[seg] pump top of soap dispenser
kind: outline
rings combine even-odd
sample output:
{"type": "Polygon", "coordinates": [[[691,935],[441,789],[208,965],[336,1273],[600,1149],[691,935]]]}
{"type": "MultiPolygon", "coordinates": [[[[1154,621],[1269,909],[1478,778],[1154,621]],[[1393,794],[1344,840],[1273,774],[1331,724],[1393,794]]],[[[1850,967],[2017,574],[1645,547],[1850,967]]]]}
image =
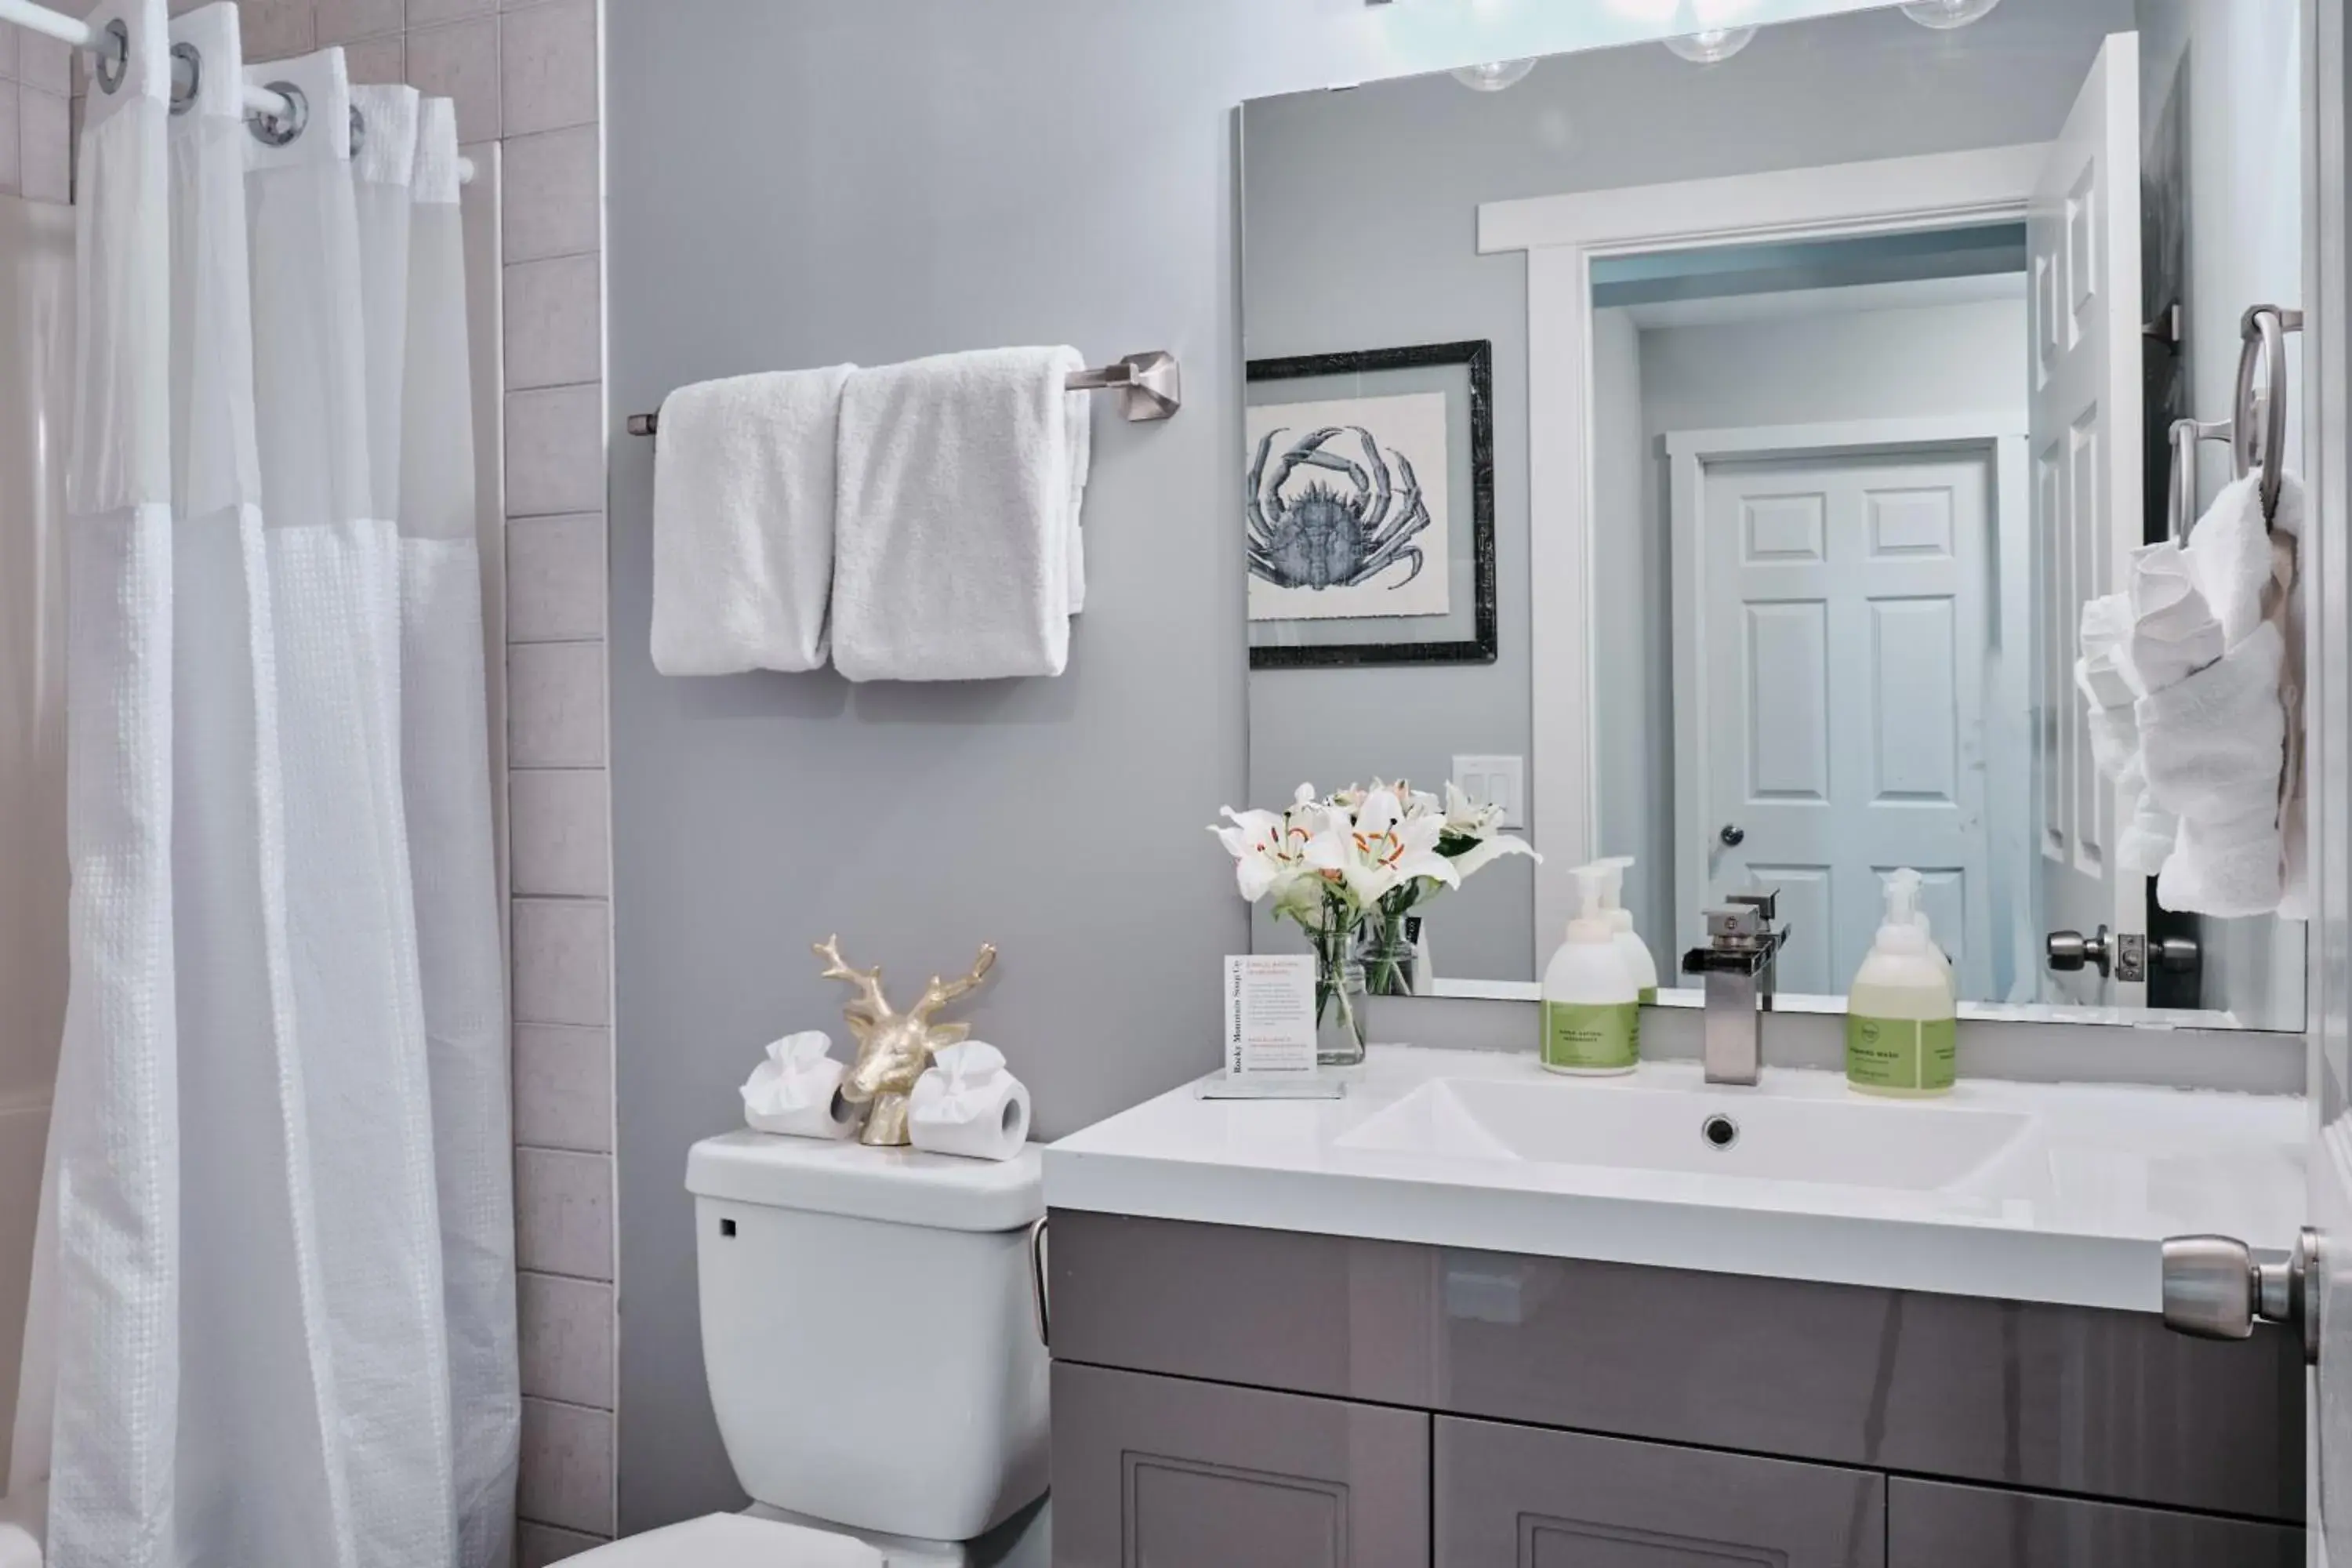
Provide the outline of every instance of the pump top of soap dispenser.
{"type": "Polygon", "coordinates": [[[1631,856],[1602,857],[1591,865],[1602,873],[1601,908],[1607,912],[1613,930],[1632,930],[1633,924],[1632,912],[1624,908],[1622,901],[1623,874],[1635,864],[1635,858],[1631,856]]]}
{"type": "Polygon", "coordinates": [[[1566,936],[1570,942],[1613,942],[1614,928],[1611,901],[1606,896],[1611,873],[1602,864],[1596,863],[1576,868],[1573,873],[1579,889],[1578,914],[1570,921],[1566,936]]]}
{"type": "Polygon", "coordinates": [[[1923,879],[1916,870],[1906,867],[1888,873],[1884,879],[1885,916],[1876,941],[1879,947],[1891,952],[1925,952],[1930,945],[1927,920],[1919,903],[1923,879]]]}

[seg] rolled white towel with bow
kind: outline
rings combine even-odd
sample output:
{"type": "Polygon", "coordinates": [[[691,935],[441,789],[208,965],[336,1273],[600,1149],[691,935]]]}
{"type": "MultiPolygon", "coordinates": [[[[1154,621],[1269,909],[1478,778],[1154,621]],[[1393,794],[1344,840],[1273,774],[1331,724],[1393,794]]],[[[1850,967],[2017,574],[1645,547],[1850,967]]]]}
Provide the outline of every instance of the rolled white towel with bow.
{"type": "Polygon", "coordinates": [[[858,1131],[859,1117],[839,1092],[846,1068],[830,1055],[832,1041],[824,1032],[809,1031],[781,1038],[767,1047],[767,1056],[741,1088],[747,1125],[762,1132],[833,1140],[846,1138],[858,1131]]]}
{"type": "Polygon", "coordinates": [[[931,1152],[999,1161],[1018,1156],[1028,1137],[1031,1115],[1030,1093],[1005,1068],[1005,1058],[996,1047],[983,1042],[967,1042],[935,1052],[932,1066],[917,1082],[909,1098],[908,1135],[915,1148],[931,1152]]]}

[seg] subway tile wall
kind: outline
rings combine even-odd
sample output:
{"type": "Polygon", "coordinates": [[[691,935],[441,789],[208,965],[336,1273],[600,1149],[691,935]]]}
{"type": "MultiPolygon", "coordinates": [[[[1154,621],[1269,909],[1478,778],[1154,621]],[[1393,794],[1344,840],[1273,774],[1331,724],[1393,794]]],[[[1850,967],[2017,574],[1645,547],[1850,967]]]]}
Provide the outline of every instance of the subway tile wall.
{"type": "MultiPolygon", "coordinates": [[[[615,1313],[613,1216],[610,861],[605,752],[604,441],[600,29],[598,0],[241,0],[247,56],[263,60],[339,45],[356,81],[404,81],[457,101],[460,137],[479,166],[497,159],[500,300],[476,318],[499,335],[504,470],[505,728],[520,1329],[524,1395],[520,1565],[535,1568],[595,1546],[614,1531],[615,1313]]],[[[74,102],[82,78],[65,47],[0,24],[0,191],[56,202],[68,200],[74,102]]],[[[170,0],[174,14],[203,0],[170,0]]]]}

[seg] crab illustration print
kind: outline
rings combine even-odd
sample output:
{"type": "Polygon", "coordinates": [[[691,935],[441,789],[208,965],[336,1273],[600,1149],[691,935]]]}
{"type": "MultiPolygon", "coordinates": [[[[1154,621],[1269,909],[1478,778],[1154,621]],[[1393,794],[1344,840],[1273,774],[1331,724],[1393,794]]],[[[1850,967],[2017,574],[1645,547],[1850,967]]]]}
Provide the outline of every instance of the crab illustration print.
{"type": "Polygon", "coordinates": [[[1413,394],[1310,403],[1259,405],[1249,408],[1246,552],[1253,621],[1443,616],[1450,609],[1449,542],[1446,525],[1447,408],[1443,394],[1413,394]]]}

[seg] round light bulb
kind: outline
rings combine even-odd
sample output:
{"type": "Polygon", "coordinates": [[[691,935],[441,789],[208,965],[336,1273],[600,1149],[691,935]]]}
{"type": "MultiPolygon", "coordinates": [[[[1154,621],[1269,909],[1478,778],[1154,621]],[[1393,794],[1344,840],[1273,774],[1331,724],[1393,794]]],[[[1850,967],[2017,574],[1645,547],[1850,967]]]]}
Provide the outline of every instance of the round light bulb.
{"type": "Polygon", "coordinates": [[[2000,0],[1911,0],[1900,7],[1905,15],[1922,26],[1937,30],[1950,30],[1968,26],[1981,19],[1996,8],[2000,0]]]}
{"type": "Polygon", "coordinates": [[[1706,28],[1691,34],[1664,39],[1665,47],[1680,58],[1702,65],[1712,65],[1727,60],[1745,47],[1756,35],[1758,27],[1751,26],[1706,28]]]}
{"type": "Polygon", "coordinates": [[[1458,68],[1451,72],[1455,79],[1472,89],[1483,92],[1499,92],[1516,84],[1530,73],[1537,62],[1532,58],[1492,62],[1458,68]]]}

